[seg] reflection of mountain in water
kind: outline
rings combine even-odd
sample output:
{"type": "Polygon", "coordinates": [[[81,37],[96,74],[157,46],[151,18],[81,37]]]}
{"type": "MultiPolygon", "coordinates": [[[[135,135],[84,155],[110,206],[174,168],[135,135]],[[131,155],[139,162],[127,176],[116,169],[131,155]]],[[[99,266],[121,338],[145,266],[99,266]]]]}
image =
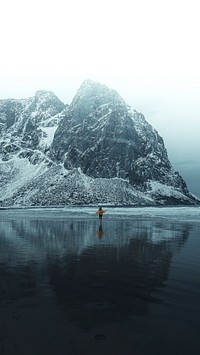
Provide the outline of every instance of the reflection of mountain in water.
{"type": "Polygon", "coordinates": [[[26,280],[30,277],[32,288],[37,289],[37,285],[41,280],[41,274],[45,275],[45,282],[55,294],[57,301],[65,312],[66,318],[85,329],[105,323],[120,322],[133,316],[143,315],[147,313],[149,302],[160,302],[152,296],[155,289],[164,285],[163,282],[167,279],[171,261],[174,253],[178,252],[183,245],[189,234],[188,225],[161,220],[112,220],[107,222],[102,226],[103,232],[100,239],[98,237],[99,227],[96,221],[92,220],[82,221],[68,219],[64,221],[20,219],[1,222],[0,253],[1,259],[4,265],[9,262],[12,266],[8,273],[18,272],[23,269],[22,277],[26,271],[26,280]]]}
{"type": "MultiPolygon", "coordinates": [[[[62,256],[68,254],[77,253],[81,254],[87,247],[99,246],[99,239],[94,237],[99,235],[98,223],[92,219],[82,220],[67,219],[65,220],[51,220],[23,218],[10,219],[12,220],[1,221],[0,228],[1,237],[4,236],[5,242],[9,243],[9,248],[22,248],[27,257],[36,254],[38,259],[44,260],[45,255],[51,254],[55,252],[56,256],[62,256]]],[[[102,236],[105,234],[105,238],[103,238],[103,244],[107,246],[111,245],[119,247],[130,244],[130,240],[137,238],[145,239],[151,243],[158,244],[163,243],[164,240],[169,242],[172,238],[174,243],[170,243],[171,248],[177,246],[177,238],[179,240],[184,228],[182,224],[177,224],[177,222],[171,222],[164,220],[137,220],[125,219],[123,220],[114,220],[108,221],[103,225],[102,236]]]]}
{"type": "Polygon", "coordinates": [[[66,254],[60,263],[54,263],[50,265],[48,271],[53,289],[54,289],[58,301],[62,306],[66,313],[67,317],[86,330],[92,327],[101,325],[103,323],[110,323],[118,321],[122,322],[126,319],[135,316],[147,314],[149,302],[159,302],[159,300],[151,296],[156,287],[161,287],[167,278],[173,253],[178,251],[183,244],[188,235],[188,230],[186,226],[167,224],[167,231],[164,224],[152,222],[146,224],[146,222],[132,223],[132,231],[130,222],[124,222],[115,224],[115,234],[113,230],[113,243],[111,243],[110,229],[108,235],[109,244],[106,243],[107,236],[106,232],[102,244],[95,244],[84,249],[81,254],[66,254]],[[129,235],[123,235],[123,230],[129,231],[129,235]],[[157,242],[154,241],[153,235],[156,235],[157,242]],[[161,235],[159,241],[158,234],[159,230],[161,235]],[[162,240],[162,232],[165,236],[162,240]],[[165,238],[167,233],[168,239],[165,238]]]}

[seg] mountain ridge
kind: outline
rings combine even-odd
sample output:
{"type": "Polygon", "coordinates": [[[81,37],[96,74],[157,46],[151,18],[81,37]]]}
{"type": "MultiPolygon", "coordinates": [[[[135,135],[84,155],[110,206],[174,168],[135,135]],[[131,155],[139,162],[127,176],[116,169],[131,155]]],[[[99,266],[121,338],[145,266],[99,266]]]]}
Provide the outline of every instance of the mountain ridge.
{"type": "Polygon", "coordinates": [[[174,170],[168,158],[166,149],[162,138],[158,133],[146,120],[144,115],[127,105],[117,92],[91,80],[85,80],[79,88],[70,105],[64,105],[52,91],[38,90],[32,98],[19,100],[12,99],[0,100],[0,127],[2,135],[0,142],[0,194],[1,206],[40,206],[72,204],[90,204],[141,205],[190,204],[200,203],[198,199],[188,191],[186,184],[178,172],[174,170]]]}

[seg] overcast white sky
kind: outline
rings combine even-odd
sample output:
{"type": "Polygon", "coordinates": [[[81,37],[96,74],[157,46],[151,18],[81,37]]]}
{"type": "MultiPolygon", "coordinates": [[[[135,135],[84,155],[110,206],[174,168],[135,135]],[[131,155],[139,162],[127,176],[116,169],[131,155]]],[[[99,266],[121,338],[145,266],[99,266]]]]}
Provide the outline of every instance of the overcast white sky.
{"type": "Polygon", "coordinates": [[[199,11],[199,1],[169,0],[52,0],[1,0],[0,43],[1,52],[0,61],[0,98],[22,98],[33,96],[36,91],[41,89],[52,90],[64,103],[69,103],[84,79],[92,79],[118,91],[128,104],[144,114],[148,122],[154,126],[163,138],[172,164],[182,175],[191,191],[200,196],[200,86],[200,60],[199,37],[200,30],[199,11]]]}

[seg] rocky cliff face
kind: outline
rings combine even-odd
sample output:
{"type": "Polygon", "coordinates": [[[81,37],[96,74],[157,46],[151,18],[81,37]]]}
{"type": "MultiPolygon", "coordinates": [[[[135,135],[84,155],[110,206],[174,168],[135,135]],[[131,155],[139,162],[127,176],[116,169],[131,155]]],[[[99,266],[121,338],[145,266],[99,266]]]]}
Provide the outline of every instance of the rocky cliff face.
{"type": "Polygon", "coordinates": [[[143,115],[129,107],[117,93],[103,85],[89,81],[84,81],[70,105],[64,105],[52,92],[38,91],[33,98],[21,100],[0,100],[0,126],[2,138],[0,142],[0,197],[2,206],[15,205],[55,205],[73,203],[84,203],[139,204],[162,204],[180,203],[189,204],[198,202],[196,198],[190,194],[185,183],[179,174],[174,171],[169,161],[163,140],[158,133],[145,119],[143,115]]]}
{"type": "Polygon", "coordinates": [[[65,109],[65,105],[51,92],[43,91],[37,91],[35,97],[22,100],[16,100],[12,99],[0,100],[0,124],[2,136],[1,143],[1,156],[3,160],[10,160],[10,152],[15,154],[19,152],[23,154],[30,149],[33,151],[41,146],[42,143],[45,139],[45,130],[48,127],[57,127],[59,120],[58,114],[65,109]]]}
{"type": "Polygon", "coordinates": [[[185,183],[178,173],[174,171],[169,161],[163,140],[155,129],[147,122],[142,114],[130,108],[117,93],[97,83],[86,81],[82,85],[67,111],[55,134],[51,149],[52,158],[63,163],[67,170],[76,167],[80,167],[84,174],[96,178],[120,178],[128,180],[131,185],[145,192],[149,181],[158,181],[163,184],[168,184],[181,189],[184,193],[188,192],[185,183]]]}

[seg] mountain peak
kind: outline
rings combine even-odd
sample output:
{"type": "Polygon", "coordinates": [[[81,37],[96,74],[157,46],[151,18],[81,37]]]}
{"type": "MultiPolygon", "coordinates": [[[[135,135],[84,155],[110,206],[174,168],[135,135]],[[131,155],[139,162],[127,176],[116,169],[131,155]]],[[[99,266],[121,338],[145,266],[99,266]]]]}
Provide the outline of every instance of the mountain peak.
{"type": "Polygon", "coordinates": [[[65,107],[64,103],[55,95],[53,91],[43,90],[38,90],[36,92],[31,105],[31,106],[28,107],[31,108],[32,111],[39,111],[37,110],[44,111],[50,111],[51,115],[57,114],[58,113],[62,111],[65,107]]]}
{"type": "Polygon", "coordinates": [[[93,81],[89,79],[87,79],[83,81],[75,97],[76,99],[77,95],[80,99],[81,98],[84,96],[95,96],[104,94],[104,95],[111,91],[108,87],[98,82],[93,81]]]}
{"type": "Polygon", "coordinates": [[[125,103],[121,96],[114,90],[107,87],[107,86],[97,82],[88,79],[83,81],[72,102],[70,106],[74,109],[76,107],[84,106],[84,108],[93,108],[100,105],[110,104],[114,103],[114,105],[118,104],[122,104],[125,105],[125,103]]]}
{"type": "Polygon", "coordinates": [[[107,89],[108,90],[109,90],[107,86],[96,81],[89,79],[85,79],[82,83],[80,87],[88,88],[89,87],[95,87],[97,86],[102,87],[106,87],[107,89]]]}
{"type": "Polygon", "coordinates": [[[81,87],[89,87],[97,85],[103,85],[99,83],[94,81],[95,80],[88,79],[86,79],[82,82],[81,87]]]}
{"type": "Polygon", "coordinates": [[[53,91],[49,90],[38,90],[35,92],[35,96],[45,96],[51,94],[49,95],[54,95],[53,91]]]}
{"type": "Polygon", "coordinates": [[[55,99],[59,100],[57,96],[55,95],[53,91],[47,90],[39,90],[35,92],[35,98],[41,100],[51,100],[57,98],[55,99]]]}

